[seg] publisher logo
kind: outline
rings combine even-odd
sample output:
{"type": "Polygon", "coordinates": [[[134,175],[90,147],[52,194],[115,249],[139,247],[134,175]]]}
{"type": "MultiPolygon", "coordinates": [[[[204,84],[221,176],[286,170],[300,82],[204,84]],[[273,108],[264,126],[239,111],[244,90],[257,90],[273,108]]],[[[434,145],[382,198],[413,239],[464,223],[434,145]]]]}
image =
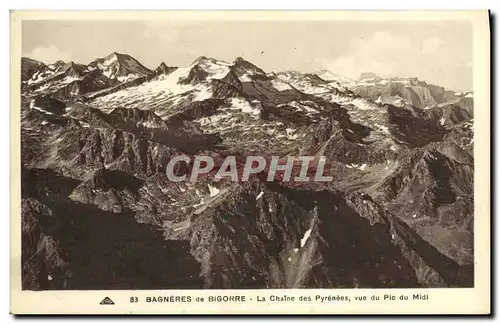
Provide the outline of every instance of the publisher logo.
{"type": "Polygon", "coordinates": [[[100,305],[112,305],[116,304],[108,297],[105,297],[100,303],[100,305]]]}

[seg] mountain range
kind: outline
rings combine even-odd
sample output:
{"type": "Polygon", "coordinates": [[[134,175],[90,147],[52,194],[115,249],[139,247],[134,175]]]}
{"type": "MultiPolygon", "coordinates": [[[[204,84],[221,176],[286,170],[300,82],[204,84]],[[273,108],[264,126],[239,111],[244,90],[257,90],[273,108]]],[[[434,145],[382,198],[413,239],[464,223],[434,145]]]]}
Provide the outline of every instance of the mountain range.
{"type": "Polygon", "coordinates": [[[474,217],[473,93],[451,91],[415,78],[383,78],[368,72],[355,81],[325,70],[307,73],[293,71],[267,72],[241,57],[229,62],[201,56],[185,68],[161,64],[152,70],[127,54],[114,53],[86,64],[58,61],[49,65],[26,57],[21,60],[22,259],[23,289],[37,290],[58,289],[311,288],[473,287],[474,261],[473,249],[474,217]],[[217,181],[206,175],[196,182],[169,182],[165,174],[167,160],[180,154],[212,156],[216,161],[228,156],[324,156],[335,179],[331,182],[270,182],[258,175],[248,182],[217,181]]]}

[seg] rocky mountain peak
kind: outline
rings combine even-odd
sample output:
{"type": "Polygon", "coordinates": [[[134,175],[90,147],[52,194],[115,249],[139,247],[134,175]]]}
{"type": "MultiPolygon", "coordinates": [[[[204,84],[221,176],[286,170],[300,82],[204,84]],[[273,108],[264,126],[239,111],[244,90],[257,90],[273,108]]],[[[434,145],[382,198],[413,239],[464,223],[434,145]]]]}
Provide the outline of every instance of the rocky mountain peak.
{"type": "Polygon", "coordinates": [[[26,57],[22,57],[21,60],[21,79],[22,81],[26,81],[32,77],[36,72],[46,68],[46,65],[42,62],[26,57]]]}
{"type": "Polygon", "coordinates": [[[167,66],[163,61],[155,70],[155,74],[165,74],[167,75],[171,73],[176,70],[177,70],[177,67],[173,67],[167,66]]]}
{"type": "Polygon", "coordinates": [[[209,57],[203,56],[201,56],[197,58],[191,63],[191,66],[198,65],[202,65],[202,66],[206,65],[210,65],[227,64],[226,62],[217,60],[217,59],[209,57]]]}
{"type": "Polygon", "coordinates": [[[123,54],[114,52],[105,57],[97,59],[89,63],[89,67],[101,70],[103,74],[110,79],[116,79],[122,82],[131,80],[143,76],[153,75],[153,72],[140,63],[140,62],[128,54],[123,54]]]}
{"type": "Polygon", "coordinates": [[[241,57],[237,57],[233,62],[233,67],[236,68],[240,67],[251,71],[260,73],[265,74],[265,72],[260,68],[251,62],[241,57]]]}

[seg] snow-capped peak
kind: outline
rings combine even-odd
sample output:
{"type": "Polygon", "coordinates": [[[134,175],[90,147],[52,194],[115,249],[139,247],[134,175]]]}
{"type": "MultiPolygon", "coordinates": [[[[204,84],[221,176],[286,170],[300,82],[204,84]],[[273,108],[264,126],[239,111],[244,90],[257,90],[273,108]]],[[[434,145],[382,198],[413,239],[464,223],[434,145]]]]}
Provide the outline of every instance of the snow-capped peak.
{"type": "Polygon", "coordinates": [[[95,60],[88,65],[92,68],[97,68],[102,70],[103,75],[111,79],[116,79],[122,82],[128,81],[142,76],[150,75],[153,72],[147,68],[134,58],[130,55],[114,52],[105,57],[95,60]]]}
{"type": "Polygon", "coordinates": [[[231,63],[213,58],[209,58],[205,56],[201,56],[192,62],[191,66],[197,65],[206,66],[216,65],[221,66],[229,66],[232,64],[231,63]]]}
{"type": "Polygon", "coordinates": [[[113,52],[104,58],[104,62],[102,62],[102,65],[107,66],[108,66],[118,61],[119,59],[119,54],[115,52],[113,52]]]}
{"type": "Polygon", "coordinates": [[[264,75],[266,74],[262,69],[250,62],[241,57],[237,57],[232,63],[232,68],[240,79],[243,79],[240,81],[250,81],[250,80],[249,76],[258,75],[264,75]]]}
{"type": "Polygon", "coordinates": [[[229,73],[231,65],[230,63],[220,60],[204,57],[206,56],[202,56],[193,61],[190,67],[191,71],[193,69],[202,70],[202,73],[206,73],[206,79],[221,79],[225,77],[229,73]]]}
{"type": "Polygon", "coordinates": [[[335,81],[342,85],[346,85],[351,84],[355,81],[347,77],[344,77],[325,69],[324,69],[314,72],[314,73],[322,79],[326,81],[335,81]]]}

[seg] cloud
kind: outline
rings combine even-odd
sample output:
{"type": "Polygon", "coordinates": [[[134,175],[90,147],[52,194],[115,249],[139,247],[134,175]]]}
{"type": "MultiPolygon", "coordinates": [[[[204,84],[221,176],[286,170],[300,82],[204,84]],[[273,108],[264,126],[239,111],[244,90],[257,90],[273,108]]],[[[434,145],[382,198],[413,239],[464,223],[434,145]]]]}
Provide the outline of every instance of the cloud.
{"type": "Polygon", "coordinates": [[[376,31],[368,37],[364,37],[353,39],[347,44],[345,55],[334,59],[321,59],[322,67],[341,75],[353,78],[357,78],[362,72],[372,72],[381,76],[395,76],[393,75],[407,76],[409,66],[421,63],[424,56],[428,56],[433,54],[441,46],[441,40],[436,37],[429,38],[422,40],[413,40],[409,35],[401,33],[391,33],[384,31],[376,31]]]}
{"type": "Polygon", "coordinates": [[[48,47],[39,47],[35,48],[30,52],[23,55],[30,58],[41,61],[47,64],[50,64],[58,60],[62,60],[66,62],[72,60],[72,56],[71,53],[61,51],[57,48],[53,46],[48,47]]]}

